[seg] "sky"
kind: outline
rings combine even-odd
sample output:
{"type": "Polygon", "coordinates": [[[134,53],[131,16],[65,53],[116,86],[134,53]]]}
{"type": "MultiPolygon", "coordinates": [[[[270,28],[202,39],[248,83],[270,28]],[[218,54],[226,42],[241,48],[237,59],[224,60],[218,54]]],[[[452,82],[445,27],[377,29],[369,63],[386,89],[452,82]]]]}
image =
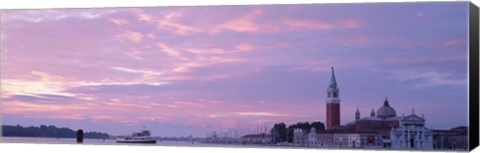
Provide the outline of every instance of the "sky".
{"type": "Polygon", "coordinates": [[[335,67],[335,72],[341,99],[341,125],[354,120],[355,109],[359,109],[362,117],[369,115],[371,110],[381,107],[386,97],[399,116],[411,114],[414,108],[416,115],[424,114],[427,128],[444,129],[467,125],[468,112],[467,107],[468,72],[467,68],[468,2],[439,2],[435,3],[386,3],[350,4],[281,5],[123,8],[24,10],[3,10],[0,17],[1,37],[1,112],[3,125],[53,125],[89,131],[100,131],[115,135],[126,134],[145,128],[151,130],[154,136],[192,136],[203,137],[214,131],[218,133],[236,130],[242,133],[256,132],[280,122],[291,124],[298,122],[325,121],[326,90],[330,79],[331,67],[335,67]]]}

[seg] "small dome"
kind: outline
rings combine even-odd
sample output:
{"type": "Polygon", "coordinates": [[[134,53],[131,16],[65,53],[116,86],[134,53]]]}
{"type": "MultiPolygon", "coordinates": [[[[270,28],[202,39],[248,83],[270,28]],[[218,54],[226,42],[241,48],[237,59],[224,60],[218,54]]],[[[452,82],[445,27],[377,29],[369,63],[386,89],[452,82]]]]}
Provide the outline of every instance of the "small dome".
{"type": "Polygon", "coordinates": [[[386,98],[384,102],[384,105],[377,110],[376,114],[378,118],[385,119],[393,117],[396,117],[396,112],[394,108],[389,106],[389,104],[387,98],[386,98]]]}

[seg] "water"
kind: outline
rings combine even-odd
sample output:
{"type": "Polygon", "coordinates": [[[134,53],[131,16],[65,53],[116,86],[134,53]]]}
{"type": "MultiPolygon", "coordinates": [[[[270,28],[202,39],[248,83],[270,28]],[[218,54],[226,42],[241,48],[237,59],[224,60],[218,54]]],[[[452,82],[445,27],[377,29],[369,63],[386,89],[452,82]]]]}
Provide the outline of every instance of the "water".
{"type": "MultiPolygon", "coordinates": [[[[107,145],[140,145],[153,146],[151,145],[160,146],[180,146],[203,147],[247,147],[246,145],[238,144],[217,144],[207,143],[193,142],[195,143],[184,141],[159,141],[158,140],[156,144],[134,144],[118,143],[113,139],[84,139],[83,145],[84,144],[107,145]]],[[[48,144],[77,144],[75,138],[45,138],[25,137],[2,137],[1,140],[2,143],[27,143],[48,144]]],[[[258,147],[260,146],[256,146],[254,147],[258,147]]]]}
{"type": "MultiPolygon", "coordinates": [[[[6,143],[28,143],[55,144],[76,144],[76,139],[74,138],[46,138],[28,137],[2,137],[1,140],[1,142],[6,143]]],[[[114,144],[116,143],[115,140],[107,139],[104,141],[101,139],[84,139],[84,144],[114,144]]]]}

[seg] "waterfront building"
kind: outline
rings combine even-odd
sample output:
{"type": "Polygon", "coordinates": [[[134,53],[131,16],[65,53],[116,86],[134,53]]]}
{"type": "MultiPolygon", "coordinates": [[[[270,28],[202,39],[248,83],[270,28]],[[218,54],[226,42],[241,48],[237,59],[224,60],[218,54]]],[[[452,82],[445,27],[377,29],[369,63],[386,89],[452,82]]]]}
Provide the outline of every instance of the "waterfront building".
{"type": "Polygon", "coordinates": [[[308,146],[314,147],[312,146],[318,146],[318,133],[317,133],[315,128],[314,129],[313,126],[308,134],[308,146]]]}
{"type": "Polygon", "coordinates": [[[401,118],[399,121],[399,127],[392,128],[390,133],[391,147],[397,149],[433,149],[433,139],[432,130],[425,128],[425,119],[416,115],[412,109],[412,114],[401,118]]]}
{"type": "Polygon", "coordinates": [[[323,132],[318,134],[318,146],[323,147],[333,147],[333,133],[329,132],[323,132]]]}
{"type": "Polygon", "coordinates": [[[297,129],[294,129],[293,138],[293,144],[296,146],[303,146],[305,144],[304,141],[304,136],[305,134],[303,130],[299,128],[295,128],[297,129]]]}
{"type": "Polygon", "coordinates": [[[334,147],[347,148],[382,148],[383,146],[383,139],[381,135],[377,133],[334,133],[333,135],[333,139],[334,147]]]}
{"type": "Polygon", "coordinates": [[[467,150],[468,148],[468,137],[467,133],[468,131],[468,127],[464,126],[459,126],[461,127],[457,127],[447,130],[432,130],[433,136],[433,148],[436,149],[451,149],[455,150],[458,149],[467,150]]]}

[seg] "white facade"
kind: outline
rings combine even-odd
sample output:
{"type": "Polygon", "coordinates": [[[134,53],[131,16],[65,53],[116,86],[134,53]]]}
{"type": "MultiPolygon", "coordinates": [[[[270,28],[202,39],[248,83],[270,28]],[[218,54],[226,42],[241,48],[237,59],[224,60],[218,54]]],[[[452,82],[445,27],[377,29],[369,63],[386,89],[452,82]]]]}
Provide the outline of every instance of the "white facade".
{"type": "Polygon", "coordinates": [[[395,149],[433,149],[433,138],[431,130],[424,127],[425,119],[421,118],[422,117],[416,116],[412,111],[412,114],[401,119],[400,123],[398,128],[393,128],[390,133],[391,147],[395,149]]]}
{"type": "Polygon", "coordinates": [[[383,146],[383,139],[381,135],[380,134],[372,133],[337,133],[333,135],[333,137],[334,147],[349,148],[382,148],[383,146]]]}
{"type": "Polygon", "coordinates": [[[293,139],[293,144],[297,146],[303,146],[304,144],[304,133],[302,129],[297,129],[299,128],[295,129],[294,128],[293,139]]]}
{"type": "Polygon", "coordinates": [[[313,127],[308,135],[308,146],[318,146],[318,134],[316,133],[316,129],[314,128],[313,127]]]}
{"type": "Polygon", "coordinates": [[[321,147],[328,147],[351,148],[383,148],[383,138],[381,134],[375,133],[321,133],[319,134],[315,132],[315,129],[312,129],[308,134],[304,134],[304,132],[300,129],[294,129],[294,139],[293,141],[294,145],[298,146],[321,147]]]}

